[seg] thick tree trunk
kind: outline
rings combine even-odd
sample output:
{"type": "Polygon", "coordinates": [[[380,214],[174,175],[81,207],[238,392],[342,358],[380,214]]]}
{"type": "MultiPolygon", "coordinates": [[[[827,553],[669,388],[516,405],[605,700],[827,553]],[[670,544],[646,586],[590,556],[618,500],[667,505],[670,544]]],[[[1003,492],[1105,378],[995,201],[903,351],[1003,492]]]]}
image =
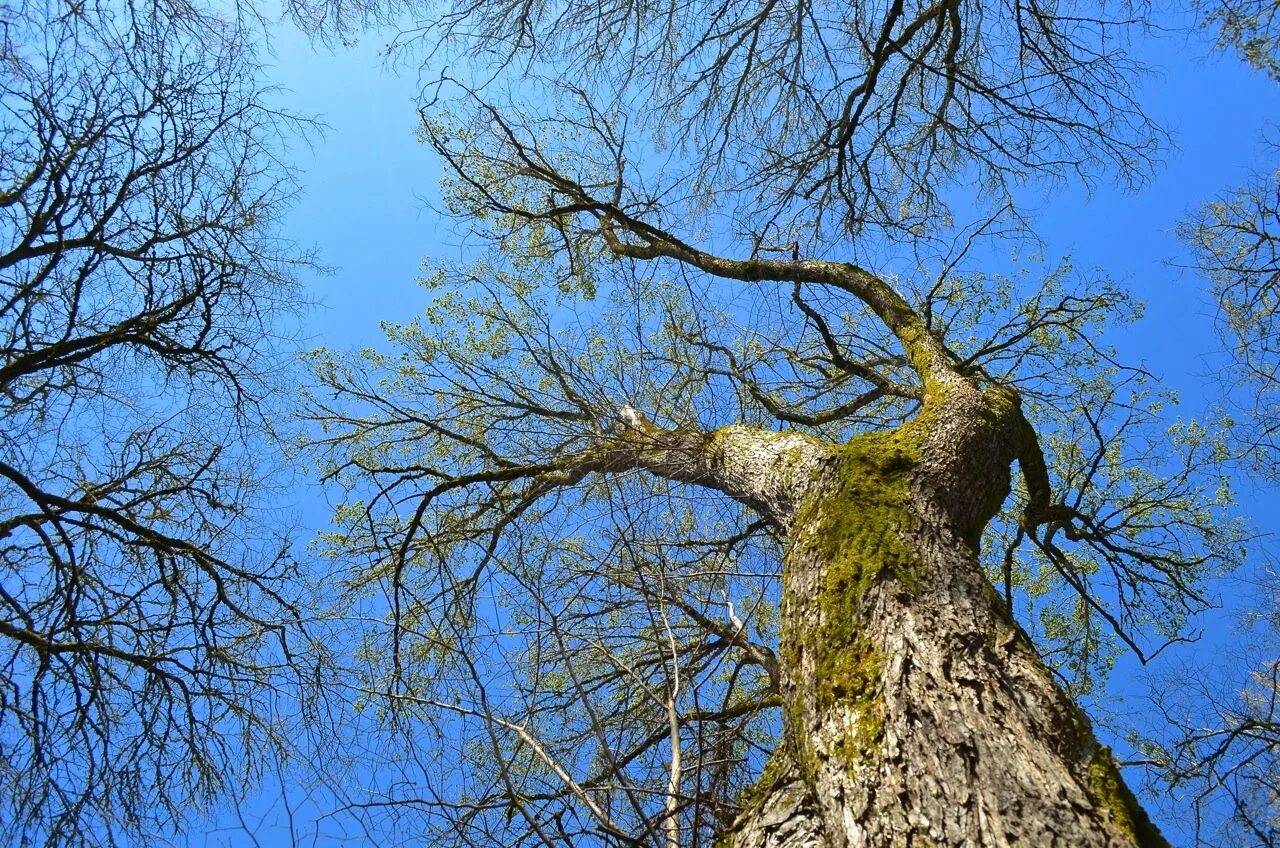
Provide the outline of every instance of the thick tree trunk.
{"type": "Polygon", "coordinates": [[[788,532],[783,617],[784,739],[722,844],[731,848],[836,848],[910,846],[1165,846],[1125,787],[1107,750],[1097,744],[1084,717],[1057,686],[978,568],[976,547],[983,527],[1008,493],[1011,463],[1022,453],[1025,424],[1012,396],[999,390],[980,391],[963,381],[934,389],[920,417],[892,432],[862,436],[837,448],[798,441],[750,452],[748,438],[712,451],[741,474],[760,477],[735,483],[739,496],[770,508],[788,532]]]}

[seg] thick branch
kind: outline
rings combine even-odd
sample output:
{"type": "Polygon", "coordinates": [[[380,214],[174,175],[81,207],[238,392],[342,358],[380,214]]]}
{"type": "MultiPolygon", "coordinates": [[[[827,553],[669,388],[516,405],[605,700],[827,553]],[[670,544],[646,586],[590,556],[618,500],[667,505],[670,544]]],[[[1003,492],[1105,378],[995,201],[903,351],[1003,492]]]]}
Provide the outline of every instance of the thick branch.
{"type": "Polygon", "coordinates": [[[932,333],[923,320],[887,282],[855,264],[806,259],[728,259],[694,248],[671,235],[634,219],[610,204],[599,204],[595,210],[602,222],[601,231],[609,248],[618,256],[642,260],[663,257],[677,260],[717,277],[748,282],[771,281],[828,285],[851,294],[869,307],[901,343],[909,361],[928,389],[932,386],[940,387],[961,378],[953,356],[932,333]],[[643,240],[642,244],[624,241],[617,236],[616,226],[643,240]]]}
{"type": "Polygon", "coordinates": [[[809,482],[814,479],[820,464],[832,455],[832,448],[820,441],[797,433],[783,433],[742,425],[731,425],[709,433],[685,428],[668,430],[657,427],[633,409],[627,407],[620,413],[623,429],[611,454],[616,463],[644,470],[668,479],[702,485],[718,490],[751,507],[781,527],[788,526],[809,482]]]}
{"type": "Polygon", "coordinates": [[[887,282],[856,264],[806,259],[727,259],[693,247],[673,234],[629,213],[621,206],[618,194],[611,202],[599,199],[588,187],[558,170],[534,146],[526,143],[492,106],[485,107],[503,143],[509,147],[520,176],[544,184],[564,200],[551,200],[546,208],[530,209],[512,203],[470,173],[464,158],[433,134],[430,141],[462,180],[478,193],[486,206],[523,219],[552,221],[559,228],[567,216],[585,214],[595,217],[607,247],[617,256],[640,260],[663,258],[674,259],[716,277],[747,282],[769,281],[830,286],[852,295],[867,306],[898,339],[927,392],[964,379],[955,356],[936,337],[920,314],[887,282]],[[620,231],[633,240],[622,238],[620,231]]]}

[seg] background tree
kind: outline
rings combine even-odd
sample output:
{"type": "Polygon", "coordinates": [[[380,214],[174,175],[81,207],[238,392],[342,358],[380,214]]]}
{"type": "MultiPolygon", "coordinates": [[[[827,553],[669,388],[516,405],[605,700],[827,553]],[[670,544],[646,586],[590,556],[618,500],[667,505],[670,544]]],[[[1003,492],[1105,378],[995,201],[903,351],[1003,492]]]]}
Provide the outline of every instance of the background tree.
{"type": "Polygon", "coordinates": [[[273,715],[274,685],[303,671],[303,658],[285,627],[298,621],[300,584],[276,515],[261,522],[265,467],[257,447],[261,406],[278,375],[264,356],[275,350],[283,315],[298,303],[292,272],[308,258],[276,235],[277,221],[295,192],[282,145],[301,125],[271,107],[242,24],[220,12],[184,3],[31,2],[0,8],[0,559],[0,817],[6,844],[98,845],[180,819],[248,769],[279,731],[273,715]]]}
{"type": "Polygon", "coordinates": [[[1159,717],[1174,732],[1161,734],[1165,745],[1151,745],[1148,752],[1177,796],[1189,800],[1194,813],[1194,844],[1224,846],[1273,846],[1280,842],[1276,776],[1280,771],[1280,716],[1277,712],[1276,645],[1277,623],[1274,576],[1264,572],[1258,581],[1244,582],[1257,596],[1244,610],[1235,638],[1236,646],[1209,668],[1185,662],[1154,691],[1159,717]]]}
{"type": "Polygon", "coordinates": [[[1280,454],[1280,330],[1276,322],[1277,298],[1280,293],[1280,269],[1276,229],[1280,205],[1280,181],[1275,175],[1255,181],[1199,209],[1196,217],[1183,224],[1182,235],[1194,247],[1199,266],[1211,280],[1219,307],[1219,326],[1230,363],[1227,380],[1232,391],[1227,395],[1238,433],[1234,451],[1265,479],[1274,483],[1277,472],[1276,459],[1280,454]]]}
{"type": "MultiPolygon", "coordinates": [[[[1182,674],[1182,680],[1195,680],[1186,692],[1173,680],[1161,698],[1164,713],[1181,734],[1156,754],[1175,785],[1190,785],[1203,804],[1227,803],[1238,829],[1225,833],[1207,825],[1202,832],[1204,844],[1280,845],[1280,800],[1274,779],[1280,742],[1275,716],[1277,678],[1276,577],[1268,539],[1255,544],[1261,565],[1248,578],[1244,589],[1257,599],[1241,611],[1242,644],[1246,648],[1226,675],[1223,668],[1182,674]]],[[[1273,175],[1256,180],[1204,206],[1182,226],[1182,235],[1194,249],[1197,264],[1211,282],[1218,307],[1218,327],[1227,357],[1222,372],[1222,403],[1232,423],[1229,454],[1265,486],[1275,485],[1280,454],[1280,352],[1276,310],[1277,302],[1276,251],[1277,177],[1273,175]]]]}

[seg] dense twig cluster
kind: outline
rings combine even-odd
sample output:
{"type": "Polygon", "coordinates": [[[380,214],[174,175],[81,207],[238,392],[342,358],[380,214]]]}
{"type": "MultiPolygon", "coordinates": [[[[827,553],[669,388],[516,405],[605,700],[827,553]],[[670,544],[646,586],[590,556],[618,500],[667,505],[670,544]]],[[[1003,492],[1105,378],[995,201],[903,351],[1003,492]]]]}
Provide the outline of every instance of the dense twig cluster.
{"type": "Polygon", "coordinates": [[[636,122],[652,120],[665,137],[694,151],[685,179],[723,200],[726,187],[735,192],[734,216],[741,222],[804,227],[814,239],[878,227],[917,233],[932,229],[946,214],[955,184],[977,185],[1002,201],[1005,191],[1032,178],[1092,177],[1109,169],[1131,183],[1141,182],[1163,141],[1162,133],[1144,115],[1132,92],[1141,68],[1127,52],[1127,38],[1143,22],[1142,10],[1125,3],[966,2],[962,0],[850,3],[799,0],[710,0],[664,6],[621,0],[545,4],[513,0],[483,0],[444,7],[435,4],[298,0],[289,5],[297,20],[328,37],[345,37],[371,23],[414,21],[397,43],[463,53],[487,68],[539,69],[617,98],[636,122]]]}

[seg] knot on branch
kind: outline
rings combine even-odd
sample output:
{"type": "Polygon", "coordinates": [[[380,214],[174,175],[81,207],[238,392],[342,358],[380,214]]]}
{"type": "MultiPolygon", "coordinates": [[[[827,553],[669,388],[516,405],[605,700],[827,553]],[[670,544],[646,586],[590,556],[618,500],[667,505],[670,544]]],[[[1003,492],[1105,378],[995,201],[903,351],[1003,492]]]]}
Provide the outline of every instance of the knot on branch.
{"type": "Polygon", "coordinates": [[[682,446],[684,433],[679,429],[669,430],[653,423],[646,415],[630,405],[620,407],[617,414],[616,438],[623,444],[634,450],[670,449],[682,446]]]}
{"type": "Polygon", "coordinates": [[[656,428],[642,412],[628,405],[620,408],[617,415],[618,422],[622,427],[624,433],[634,432],[647,435],[652,434],[656,428]]]}

